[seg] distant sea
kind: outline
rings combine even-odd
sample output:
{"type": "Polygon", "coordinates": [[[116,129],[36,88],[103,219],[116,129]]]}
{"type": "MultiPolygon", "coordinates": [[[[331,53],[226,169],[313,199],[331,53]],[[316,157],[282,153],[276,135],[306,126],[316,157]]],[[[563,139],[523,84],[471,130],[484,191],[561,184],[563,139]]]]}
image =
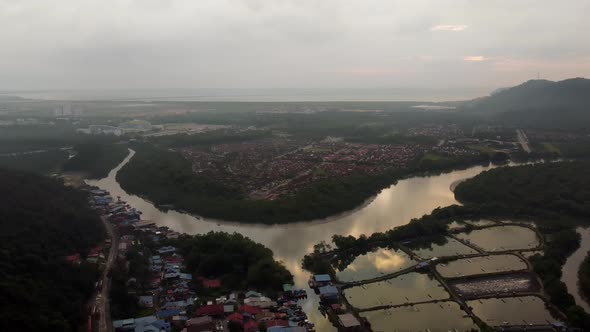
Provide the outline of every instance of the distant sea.
{"type": "Polygon", "coordinates": [[[0,91],[0,96],[16,96],[28,99],[85,101],[95,100],[100,101],[196,101],[271,102],[297,102],[310,101],[314,102],[333,101],[412,101],[435,102],[465,100],[488,95],[493,88],[452,88],[430,89],[415,88],[341,89],[292,89],[272,88],[270,89],[164,89],[142,90],[40,90],[0,91]]]}

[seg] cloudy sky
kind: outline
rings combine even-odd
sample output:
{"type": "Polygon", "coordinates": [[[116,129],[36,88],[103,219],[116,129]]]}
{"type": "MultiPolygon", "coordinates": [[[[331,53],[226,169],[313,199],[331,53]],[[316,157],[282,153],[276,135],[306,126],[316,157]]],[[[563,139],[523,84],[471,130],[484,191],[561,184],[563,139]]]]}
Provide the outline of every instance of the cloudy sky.
{"type": "Polygon", "coordinates": [[[555,80],[578,76],[590,77],[590,18],[590,0],[549,1],[509,0],[405,1],[383,0],[134,0],[59,0],[0,0],[0,89],[44,89],[241,88],[299,88],[486,87],[492,88],[512,85],[537,76],[555,80]]]}

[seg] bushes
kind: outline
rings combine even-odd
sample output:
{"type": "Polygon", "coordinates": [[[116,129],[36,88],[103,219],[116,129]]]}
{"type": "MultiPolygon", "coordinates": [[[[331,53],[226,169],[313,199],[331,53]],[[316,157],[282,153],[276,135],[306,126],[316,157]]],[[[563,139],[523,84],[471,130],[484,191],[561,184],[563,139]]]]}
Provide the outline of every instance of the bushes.
{"type": "Polygon", "coordinates": [[[524,213],[536,214],[540,212],[556,216],[565,215],[576,218],[590,217],[590,173],[586,170],[590,169],[590,163],[584,162],[559,162],[510,167],[497,168],[482,173],[469,181],[462,182],[455,188],[455,195],[461,202],[473,204],[484,204],[490,202],[494,202],[524,213]]]}
{"type": "Polygon", "coordinates": [[[96,143],[87,143],[76,146],[77,155],[65,163],[63,167],[64,171],[88,173],[87,174],[89,178],[102,178],[107,176],[110,170],[122,161],[128,153],[127,146],[119,144],[112,144],[108,145],[96,143]]]}
{"type": "Polygon", "coordinates": [[[255,242],[237,233],[232,234],[221,232],[211,232],[206,234],[193,236],[183,235],[175,240],[171,240],[170,244],[177,247],[185,259],[185,263],[193,278],[200,276],[208,278],[222,278],[223,286],[235,290],[253,288],[270,294],[279,290],[284,283],[293,283],[293,276],[281,263],[274,260],[272,251],[261,244],[255,242]]]}
{"type": "Polygon", "coordinates": [[[98,277],[98,272],[95,265],[83,263],[77,267],[65,262],[64,256],[78,252],[83,256],[104,237],[104,229],[98,217],[87,206],[86,195],[75,190],[63,187],[60,183],[51,179],[19,172],[0,170],[0,191],[6,193],[0,202],[0,319],[3,329],[19,331],[76,331],[84,317],[83,310],[98,277]]]}

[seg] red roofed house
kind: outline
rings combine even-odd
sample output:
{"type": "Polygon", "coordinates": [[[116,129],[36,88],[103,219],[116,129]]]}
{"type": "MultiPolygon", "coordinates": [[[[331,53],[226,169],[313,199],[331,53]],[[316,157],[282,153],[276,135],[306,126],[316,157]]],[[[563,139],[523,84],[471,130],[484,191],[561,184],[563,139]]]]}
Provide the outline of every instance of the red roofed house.
{"type": "Polygon", "coordinates": [[[254,315],[260,314],[261,310],[259,308],[250,306],[248,305],[242,305],[239,309],[238,311],[242,313],[248,313],[254,315]]]}
{"type": "Polygon", "coordinates": [[[72,264],[76,264],[77,265],[81,263],[81,257],[80,253],[76,253],[65,257],[65,260],[70,263],[72,264]]]}
{"type": "Polygon", "coordinates": [[[186,322],[186,328],[187,332],[195,332],[214,331],[215,329],[215,324],[212,318],[208,316],[203,317],[193,318],[186,322]]]}
{"type": "Polygon", "coordinates": [[[267,328],[276,327],[288,327],[289,325],[288,321],[286,320],[270,320],[272,321],[267,321],[266,320],[265,325],[267,328]]]}
{"type": "Polygon", "coordinates": [[[255,332],[259,330],[258,325],[255,321],[251,321],[251,320],[245,323],[243,327],[244,331],[245,332],[255,332]]]}
{"type": "Polygon", "coordinates": [[[227,320],[230,321],[237,321],[241,322],[245,319],[244,318],[240,313],[234,313],[229,316],[228,316],[227,320]]]}
{"type": "Polygon", "coordinates": [[[92,248],[88,254],[88,257],[98,257],[100,254],[103,248],[102,246],[97,246],[93,248],[92,248]]]}
{"type": "Polygon", "coordinates": [[[214,305],[208,305],[198,308],[196,312],[196,316],[223,316],[224,314],[224,308],[223,304],[216,304],[214,305]]]}
{"type": "Polygon", "coordinates": [[[217,288],[221,287],[221,281],[218,279],[203,279],[202,283],[205,288],[217,288]]]}

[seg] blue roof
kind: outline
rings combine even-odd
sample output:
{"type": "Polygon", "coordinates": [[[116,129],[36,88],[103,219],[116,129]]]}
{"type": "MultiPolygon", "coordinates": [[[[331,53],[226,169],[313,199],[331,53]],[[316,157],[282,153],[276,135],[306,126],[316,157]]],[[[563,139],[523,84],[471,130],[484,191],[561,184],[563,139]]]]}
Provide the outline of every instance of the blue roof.
{"type": "Polygon", "coordinates": [[[338,289],[334,286],[329,285],[329,286],[320,287],[319,290],[320,294],[323,295],[331,295],[338,294],[338,289]]]}
{"type": "Polygon", "coordinates": [[[165,318],[173,316],[178,315],[180,314],[181,310],[173,309],[169,310],[165,310],[159,311],[157,313],[157,317],[160,318],[165,318]]]}
{"type": "Polygon", "coordinates": [[[152,323],[151,324],[151,325],[156,327],[160,329],[160,330],[164,329],[165,330],[170,330],[170,324],[166,322],[159,320],[152,323]]]}
{"type": "Polygon", "coordinates": [[[327,274],[319,274],[314,276],[314,280],[318,282],[327,282],[331,281],[331,277],[327,274]]]}

